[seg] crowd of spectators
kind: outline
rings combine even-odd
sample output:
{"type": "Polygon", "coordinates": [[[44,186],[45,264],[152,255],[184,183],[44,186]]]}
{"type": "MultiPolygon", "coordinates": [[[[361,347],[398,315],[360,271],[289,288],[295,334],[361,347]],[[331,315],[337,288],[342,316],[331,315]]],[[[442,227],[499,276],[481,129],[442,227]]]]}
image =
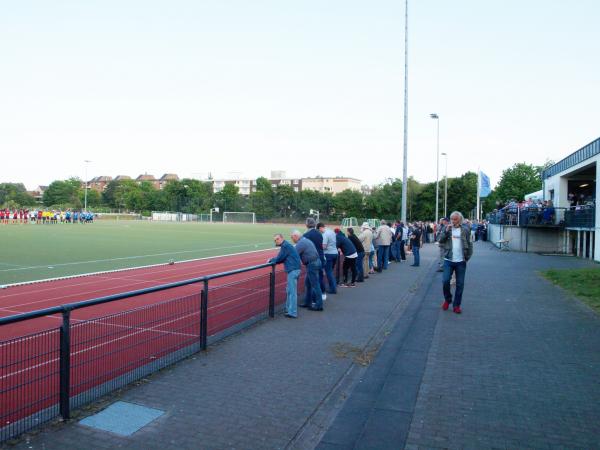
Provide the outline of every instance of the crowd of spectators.
{"type": "MultiPolygon", "coordinates": [[[[420,249],[423,245],[436,243],[441,237],[441,232],[448,223],[448,219],[441,219],[438,225],[433,222],[411,222],[406,224],[399,220],[389,224],[384,219],[376,229],[364,221],[359,230],[349,226],[345,231],[338,227],[332,229],[321,223],[317,223],[310,217],[306,221],[307,232],[302,233],[298,230],[292,231],[290,244],[281,233],[274,236],[274,243],[281,249],[277,256],[268,261],[272,263],[283,263],[288,276],[287,285],[286,317],[298,318],[297,306],[316,311],[323,311],[327,295],[336,295],[339,288],[354,288],[359,283],[364,283],[372,274],[381,273],[392,263],[405,263],[408,255],[412,254],[414,260],[410,267],[418,267],[420,263],[420,249]],[[297,300],[297,282],[303,264],[306,270],[304,299],[297,300]],[[335,266],[341,262],[342,266],[339,281],[334,275],[335,266]]],[[[472,240],[487,239],[487,221],[465,221],[462,225],[470,235],[472,240]]]]}
{"type": "Polygon", "coordinates": [[[70,223],[92,223],[95,217],[93,213],[68,209],[64,211],[58,210],[35,209],[31,211],[27,209],[15,209],[11,210],[7,208],[5,209],[0,209],[0,223],[5,224],[47,224],[70,223]]]}

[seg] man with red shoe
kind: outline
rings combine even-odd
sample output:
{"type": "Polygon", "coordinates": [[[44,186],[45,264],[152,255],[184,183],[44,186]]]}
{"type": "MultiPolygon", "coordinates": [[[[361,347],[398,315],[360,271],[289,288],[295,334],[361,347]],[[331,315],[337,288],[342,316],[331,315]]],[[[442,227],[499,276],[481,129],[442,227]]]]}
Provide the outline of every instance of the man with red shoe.
{"type": "Polygon", "coordinates": [[[464,217],[460,212],[456,211],[451,214],[450,219],[451,225],[448,225],[439,238],[439,245],[442,246],[444,253],[444,262],[443,285],[444,301],[442,305],[442,310],[448,310],[450,304],[453,304],[453,311],[458,314],[462,313],[461,306],[467,262],[473,254],[473,245],[470,239],[470,230],[463,226],[464,217]],[[454,272],[456,276],[456,286],[453,300],[451,290],[450,281],[454,272]]]}

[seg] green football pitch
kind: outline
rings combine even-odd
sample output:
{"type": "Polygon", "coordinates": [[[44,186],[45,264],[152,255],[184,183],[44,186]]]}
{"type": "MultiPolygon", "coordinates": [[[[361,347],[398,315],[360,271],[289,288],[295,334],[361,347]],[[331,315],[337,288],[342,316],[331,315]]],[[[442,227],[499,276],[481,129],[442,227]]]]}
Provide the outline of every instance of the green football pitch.
{"type": "Polygon", "coordinates": [[[49,225],[13,224],[0,226],[0,285],[28,281],[163,263],[170,260],[179,261],[265,249],[274,247],[272,235],[280,231],[288,238],[293,226],[287,225],[217,224],[128,221],[98,221],[92,224],[61,224],[49,225]]]}

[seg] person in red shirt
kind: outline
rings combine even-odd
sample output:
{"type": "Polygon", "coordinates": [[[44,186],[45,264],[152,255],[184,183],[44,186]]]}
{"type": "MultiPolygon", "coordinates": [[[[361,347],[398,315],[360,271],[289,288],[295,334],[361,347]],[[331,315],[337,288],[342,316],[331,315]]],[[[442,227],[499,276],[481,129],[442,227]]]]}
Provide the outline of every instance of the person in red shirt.
{"type": "Polygon", "coordinates": [[[0,210],[0,223],[4,223],[5,212],[4,210],[0,210]]]}

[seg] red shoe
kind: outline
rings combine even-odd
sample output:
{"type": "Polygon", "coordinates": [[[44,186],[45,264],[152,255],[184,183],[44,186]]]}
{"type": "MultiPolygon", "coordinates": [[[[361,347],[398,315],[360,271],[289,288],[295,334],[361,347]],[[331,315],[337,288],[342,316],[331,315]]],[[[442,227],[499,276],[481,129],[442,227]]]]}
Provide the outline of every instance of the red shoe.
{"type": "Polygon", "coordinates": [[[445,311],[448,310],[450,303],[451,302],[445,301],[444,301],[442,305],[442,309],[445,311]]]}
{"type": "Polygon", "coordinates": [[[460,306],[455,306],[453,309],[454,313],[459,314],[461,313],[461,309],[460,306]]]}

